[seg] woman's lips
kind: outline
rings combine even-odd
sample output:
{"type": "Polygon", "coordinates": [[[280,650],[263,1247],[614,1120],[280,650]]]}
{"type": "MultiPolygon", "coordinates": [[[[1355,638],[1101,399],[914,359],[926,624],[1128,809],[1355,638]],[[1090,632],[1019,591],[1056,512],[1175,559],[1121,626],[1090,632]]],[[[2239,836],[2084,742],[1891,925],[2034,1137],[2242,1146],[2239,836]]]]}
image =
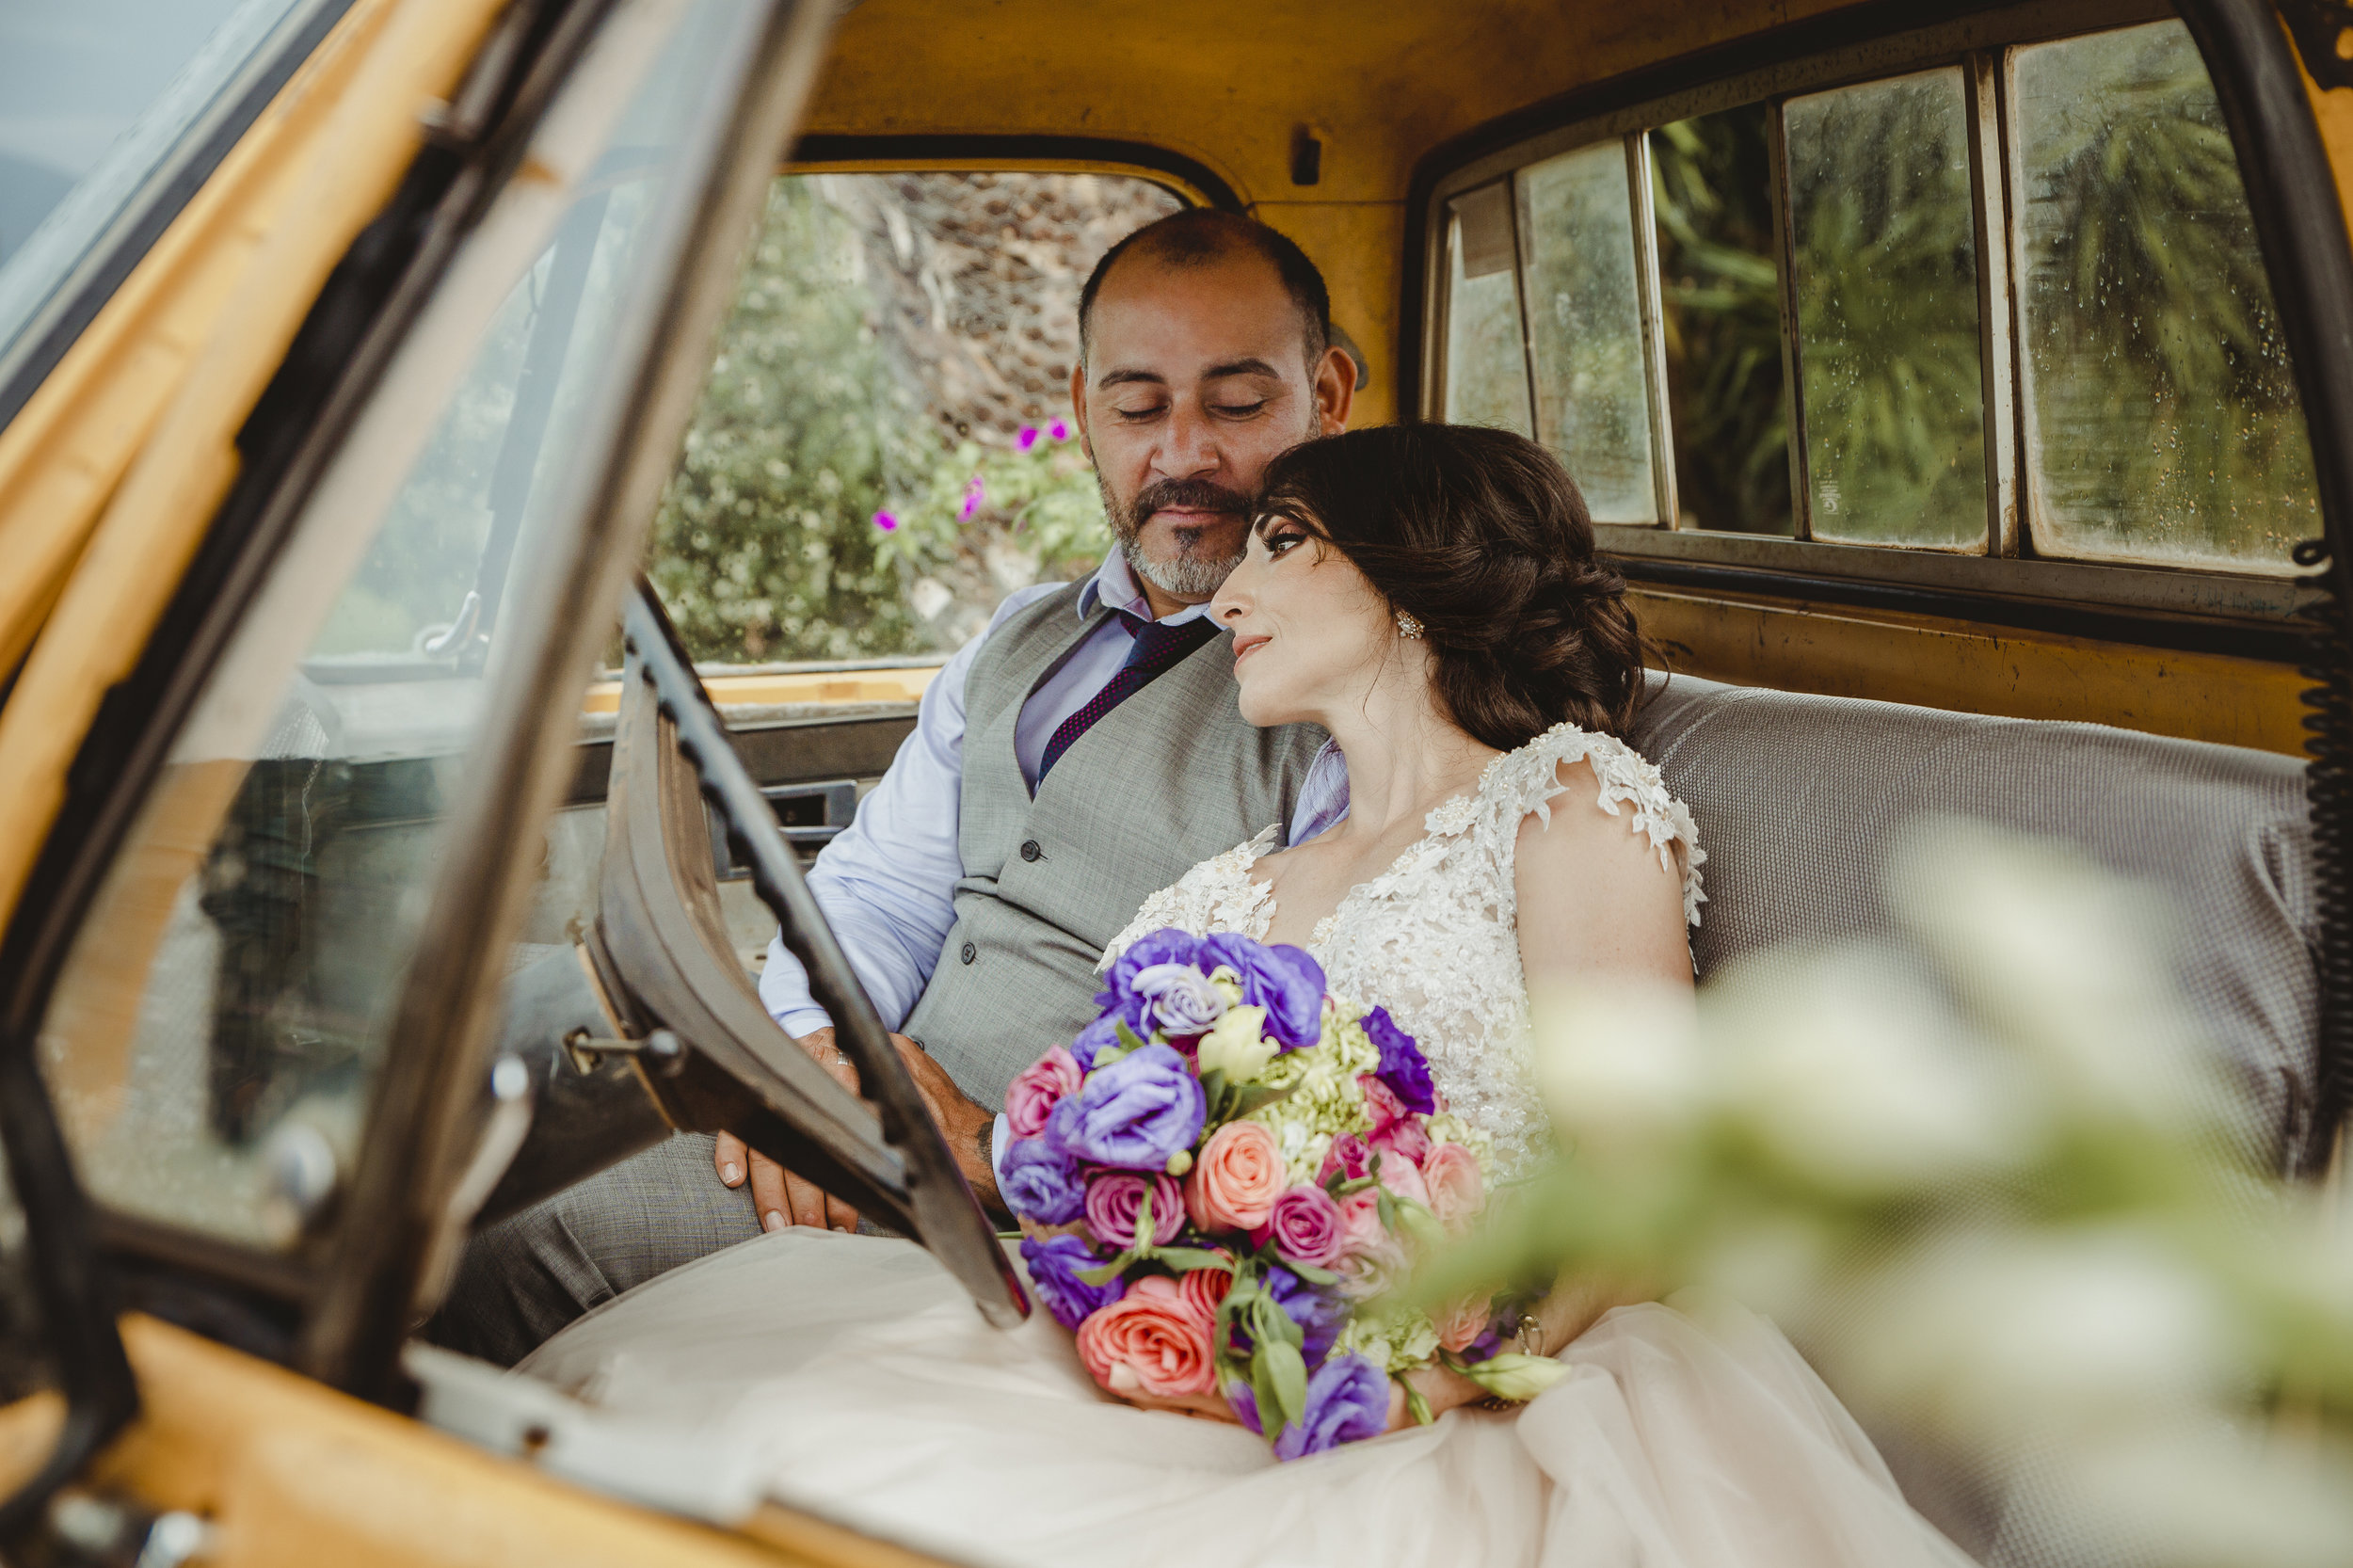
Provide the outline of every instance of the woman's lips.
{"type": "Polygon", "coordinates": [[[1237,633],[1234,640],[1235,648],[1235,663],[1237,667],[1252,652],[1271,640],[1269,636],[1262,634],[1244,634],[1237,633]]]}

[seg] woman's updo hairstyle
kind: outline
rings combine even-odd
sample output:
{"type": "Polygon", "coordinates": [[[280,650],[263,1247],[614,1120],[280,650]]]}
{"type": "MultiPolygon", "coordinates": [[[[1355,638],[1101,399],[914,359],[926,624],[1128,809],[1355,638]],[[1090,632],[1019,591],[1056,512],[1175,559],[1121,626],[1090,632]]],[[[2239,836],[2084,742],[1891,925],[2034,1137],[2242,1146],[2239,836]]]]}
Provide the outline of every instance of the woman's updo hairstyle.
{"type": "Polygon", "coordinates": [[[1496,429],[1424,424],[1369,428],[1313,440],[1282,454],[1265,471],[1257,526],[1280,515],[1337,549],[1394,607],[1422,623],[1439,696],[1456,724],[1485,745],[1511,751],[1565,719],[1597,733],[1622,735],[1635,715],[1642,691],[1641,640],[1619,572],[1595,561],[1593,524],[1577,486],[1548,451],[1523,437],[1496,429]]]}

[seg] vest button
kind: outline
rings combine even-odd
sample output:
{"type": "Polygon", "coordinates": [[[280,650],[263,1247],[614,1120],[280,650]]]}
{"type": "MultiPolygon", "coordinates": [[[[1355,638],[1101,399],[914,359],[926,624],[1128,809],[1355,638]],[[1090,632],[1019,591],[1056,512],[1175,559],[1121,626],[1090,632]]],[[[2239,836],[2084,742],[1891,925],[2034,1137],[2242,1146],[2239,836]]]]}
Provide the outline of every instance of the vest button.
{"type": "Polygon", "coordinates": [[[1022,843],[1019,848],[1020,858],[1028,862],[1036,862],[1042,856],[1042,848],[1036,840],[1029,840],[1022,843]]]}
{"type": "Polygon", "coordinates": [[[974,944],[968,941],[962,945],[960,955],[962,963],[968,966],[974,963],[977,955],[977,951],[974,944]]]}

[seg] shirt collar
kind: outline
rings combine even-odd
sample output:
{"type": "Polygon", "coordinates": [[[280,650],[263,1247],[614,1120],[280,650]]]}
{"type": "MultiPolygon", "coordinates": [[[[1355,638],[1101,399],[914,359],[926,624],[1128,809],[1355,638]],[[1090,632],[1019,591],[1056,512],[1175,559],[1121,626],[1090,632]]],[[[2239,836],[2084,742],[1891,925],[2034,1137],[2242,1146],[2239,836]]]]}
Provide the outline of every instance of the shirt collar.
{"type": "MultiPolygon", "coordinates": [[[[1081,592],[1076,609],[1082,619],[1092,616],[1099,606],[1107,606],[1138,623],[1148,623],[1155,618],[1140,584],[1121,549],[1113,549],[1081,592]]],[[[1190,605],[1164,619],[1161,624],[1177,625],[1207,615],[1209,604],[1190,605]]]]}

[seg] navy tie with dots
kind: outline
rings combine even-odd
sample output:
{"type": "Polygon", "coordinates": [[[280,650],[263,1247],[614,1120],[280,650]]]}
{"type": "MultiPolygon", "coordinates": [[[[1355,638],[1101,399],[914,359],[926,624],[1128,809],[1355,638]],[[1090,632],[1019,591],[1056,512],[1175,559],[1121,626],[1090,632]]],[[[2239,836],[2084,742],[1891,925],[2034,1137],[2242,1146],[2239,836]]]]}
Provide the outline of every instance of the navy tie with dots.
{"type": "Polygon", "coordinates": [[[1051,737],[1040,761],[1037,782],[1041,785],[1056,762],[1089,728],[1127,698],[1218,633],[1221,629],[1206,615],[1177,624],[1152,622],[1139,632],[1126,662],[1099,692],[1061,725],[1051,737]]]}

